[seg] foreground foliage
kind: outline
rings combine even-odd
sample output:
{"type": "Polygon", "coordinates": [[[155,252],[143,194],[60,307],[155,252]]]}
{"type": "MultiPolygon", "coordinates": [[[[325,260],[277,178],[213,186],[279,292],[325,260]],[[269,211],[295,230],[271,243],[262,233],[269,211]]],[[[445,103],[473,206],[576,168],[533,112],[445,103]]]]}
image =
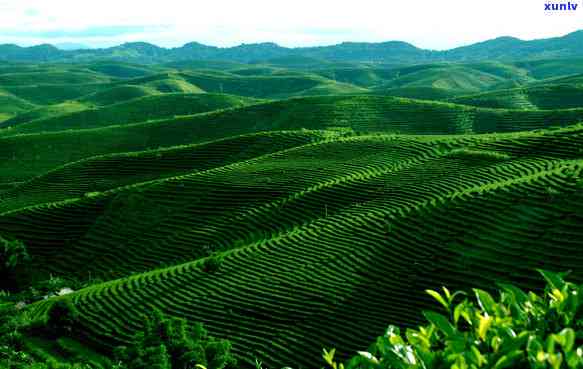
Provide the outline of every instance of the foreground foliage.
{"type": "Polygon", "coordinates": [[[427,290],[443,307],[444,313],[427,311],[423,313],[429,324],[402,332],[396,326],[389,326],[385,335],[381,337],[366,351],[361,352],[346,365],[337,363],[334,359],[335,350],[324,351],[324,359],[333,369],[354,368],[366,369],[395,368],[403,369],[442,368],[462,369],[489,368],[499,369],[506,368],[583,368],[583,287],[564,280],[562,275],[540,270],[547,284],[543,294],[527,293],[512,285],[500,284],[499,298],[496,299],[484,290],[473,289],[474,296],[470,298],[463,292],[450,293],[444,286],[443,293],[427,290]]]}
{"type": "Polygon", "coordinates": [[[29,369],[97,369],[105,368],[126,369],[144,369],[148,368],[165,369],[192,369],[196,368],[213,369],[227,369],[236,367],[237,362],[230,352],[231,346],[230,342],[209,337],[207,332],[199,322],[190,327],[184,319],[168,318],[158,311],[144,317],[144,329],[135,336],[131,345],[114,348],[114,361],[103,365],[87,357],[75,357],[66,362],[52,358],[41,358],[31,354],[25,342],[27,335],[32,334],[50,341],[58,342],[61,337],[73,337],[79,325],[79,313],[70,298],[62,298],[55,302],[49,311],[47,321],[42,324],[31,320],[24,310],[20,315],[6,309],[1,311],[0,320],[0,368],[29,369]]]}

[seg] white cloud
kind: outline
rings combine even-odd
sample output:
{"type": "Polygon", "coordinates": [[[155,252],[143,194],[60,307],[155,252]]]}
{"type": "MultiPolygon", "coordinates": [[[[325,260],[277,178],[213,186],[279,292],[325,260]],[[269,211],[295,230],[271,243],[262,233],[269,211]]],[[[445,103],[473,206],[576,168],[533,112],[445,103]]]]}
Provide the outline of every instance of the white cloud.
{"type": "Polygon", "coordinates": [[[176,46],[192,40],[220,46],[229,46],[245,42],[273,41],[286,46],[329,44],[345,41],[372,41],[405,40],[421,47],[442,49],[505,35],[529,39],[563,35],[578,29],[583,23],[583,5],[573,14],[544,14],[544,0],[493,0],[487,1],[437,0],[369,0],[349,1],[314,0],[274,1],[261,0],[231,1],[224,0],[202,1],[167,0],[161,1],[113,0],[87,1],[59,0],[0,0],[0,42],[12,42],[27,43],[74,41],[104,46],[121,42],[143,40],[167,46],[176,46]],[[108,26],[144,26],[146,30],[105,37],[77,34],[55,36],[55,31],[79,31],[108,26]],[[40,37],[37,32],[52,31],[52,37],[40,37]],[[162,26],[154,32],[148,31],[147,26],[162,26]]]}

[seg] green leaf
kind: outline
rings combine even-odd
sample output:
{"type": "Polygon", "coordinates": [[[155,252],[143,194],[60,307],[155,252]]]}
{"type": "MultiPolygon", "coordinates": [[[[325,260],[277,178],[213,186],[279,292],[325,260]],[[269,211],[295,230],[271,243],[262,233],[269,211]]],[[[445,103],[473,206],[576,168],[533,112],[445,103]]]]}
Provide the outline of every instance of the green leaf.
{"type": "Polygon", "coordinates": [[[436,291],[427,289],[427,290],[424,291],[433,297],[442,305],[443,305],[446,310],[449,311],[450,308],[449,305],[443,297],[437,292],[436,291]]]}
{"type": "Polygon", "coordinates": [[[493,315],[496,311],[496,302],[488,292],[478,289],[473,289],[476,295],[477,300],[481,308],[489,314],[493,315]]]}
{"type": "Polygon", "coordinates": [[[561,346],[562,346],[564,351],[568,352],[572,351],[575,341],[576,335],[574,330],[570,328],[565,328],[557,335],[562,338],[560,342],[561,346]]]}
{"type": "Polygon", "coordinates": [[[566,353],[566,361],[569,368],[573,369],[581,367],[583,363],[580,356],[578,355],[576,351],[573,351],[566,353]]]}
{"type": "Polygon", "coordinates": [[[442,288],[446,297],[449,300],[447,301],[451,301],[451,294],[448,289],[444,286],[442,288]]]}
{"type": "Polygon", "coordinates": [[[487,333],[492,323],[493,319],[494,318],[490,316],[486,315],[480,316],[480,320],[479,325],[477,331],[478,336],[483,340],[487,339],[486,338],[487,333]]]}
{"type": "Polygon", "coordinates": [[[472,346],[471,349],[472,355],[473,353],[474,360],[478,367],[482,367],[487,361],[485,357],[480,352],[477,348],[476,346],[472,346]]]}
{"type": "Polygon", "coordinates": [[[498,286],[508,293],[512,295],[517,303],[520,305],[522,305],[529,301],[528,295],[523,291],[519,288],[512,285],[508,284],[499,283],[498,286]]]}
{"type": "Polygon", "coordinates": [[[456,329],[449,321],[446,317],[438,313],[433,312],[429,311],[424,311],[423,314],[428,321],[433,324],[447,336],[450,337],[456,335],[456,329]]]}
{"type": "Polygon", "coordinates": [[[521,357],[522,357],[523,353],[521,350],[516,350],[500,357],[496,363],[493,368],[496,369],[501,369],[510,367],[514,366],[521,357]]]}
{"type": "Polygon", "coordinates": [[[454,318],[454,322],[457,326],[460,317],[461,317],[462,312],[465,308],[465,304],[461,303],[455,307],[453,316],[454,318]]]}
{"type": "Polygon", "coordinates": [[[501,353],[506,354],[512,351],[521,349],[528,341],[530,338],[530,333],[527,331],[523,331],[515,337],[506,341],[501,350],[501,353]]]}
{"type": "Polygon", "coordinates": [[[539,358],[539,353],[543,352],[544,354],[543,345],[541,341],[537,336],[533,335],[531,335],[528,340],[527,346],[527,350],[529,361],[533,362],[531,363],[536,363],[540,361],[539,358]]]}
{"type": "Polygon", "coordinates": [[[555,335],[548,335],[546,341],[546,352],[549,354],[553,354],[555,351],[555,345],[557,342],[557,341],[554,336],[555,335]]]}
{"type": "Polygon", "coordinates": [[[554,289],[562,290],[565,285],[565,282],[561,276],[557,273],[552,272],[543,270],[541,269],[537,269],[537,270],[543,277],[550,286],[554,289]]]}
{"type": "Polygon", "coordinates": [[[325,349],[323,349],[323,358],[326,362],[327,363],[332,366],[334,362],[335,348],[333,348],[329,351],[328,351],[325,349]]]}
{"type": "Polygon", "coordinates": [[[548,354],[548,358],[547,359],[550,363],[552,368],[555,369],[560,369],[563,359],[563,357],[561,353],[555,353],[557,354],[552,353],[554,354],[548,354]]]}

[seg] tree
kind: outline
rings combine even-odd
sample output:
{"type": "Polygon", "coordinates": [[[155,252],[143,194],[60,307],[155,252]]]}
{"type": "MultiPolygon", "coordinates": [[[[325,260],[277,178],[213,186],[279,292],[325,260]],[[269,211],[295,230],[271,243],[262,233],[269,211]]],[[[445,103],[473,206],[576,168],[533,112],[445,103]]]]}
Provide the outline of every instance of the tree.
{"type": "Polygon", "coordinates": [[[48,317],[47,328],[53,333],[58,336],[66,335],[70,335],[71,333],[78,324],[79,320],[79,313],[76,307],[70,297],[58,298],[52,305],[47,313],[48,317]]]}
{"type": "Polygon", "coordinates": [[[117,347],[114,352],[116,360],[126,365],[127,369],[157,368],[162,369],[170,368],[194,369],[198,364],[210,369],[235,368],[236,362],[230,351],[231,347],[230,342],[223,340],[218,340],[208,336],[207,332],[199,322],[190,327],[184,319],[174,318],[167,318],[159,311],[155,310],[152,314],[145,316],[143,330],[134,336],[134,344],[128,347],[124,346],[117,347]]]}
{"type": "Polygon", "coordinates": [[[17,276],[18,272],[26,267],[31,260],[31,258],[24,243],[18,239],[10,240],[0,236],[0,288],[4,289],[15,290],[17,287],[17,276]]]}

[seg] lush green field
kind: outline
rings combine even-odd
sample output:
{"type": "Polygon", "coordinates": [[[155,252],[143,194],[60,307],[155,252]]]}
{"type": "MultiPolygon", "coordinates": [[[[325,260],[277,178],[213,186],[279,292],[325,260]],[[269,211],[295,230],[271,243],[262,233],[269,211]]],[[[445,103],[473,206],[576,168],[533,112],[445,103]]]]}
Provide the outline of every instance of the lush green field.
{"type": "MultiPolygon", "coordinates": [[[[169,317],[183,317],[190,326],[202,321],[212,336],[232,341],[232,350],[243,367],[254,367],[256,357],[267,367],[312,368],[318,361],[323,347],[335,347],[343,358],[363,349],[390,324],[411,328],[422,321],[421,311],[432,306],[432,299],[422,291],[446,285],[459,290],[477,287],[492,291],[495,282],[508,281],[522,287],[541,288],[532,269],[572,270],[571,280],[583,282],[583,104],[580,78],[565,60],[510,62],[435,63],[414,65],[324,62],[306,57],[283,57],[251,63],[236,62],[186,61],[144,65],[107,61],[72,64],[0,64],[0,242],[22,241],[28,256],[5,273],[0,301],[0,314],[31,320],[33,328],[22,332],[23,350],[39,360],[54,359],[65,364],[82,358],[111,367],[114,347],[132,344],[143,328],[143,315],[157,309],[169,317]],[[71,301],[80,313],[74,330],[47,335],[41,327],[57,301],[71,301]],[[58,285],[77,289],[65,297],[44,297],[46,286],[58,285]]],[[[6,247],[2,261],[9,266],[6,247]]]]}

